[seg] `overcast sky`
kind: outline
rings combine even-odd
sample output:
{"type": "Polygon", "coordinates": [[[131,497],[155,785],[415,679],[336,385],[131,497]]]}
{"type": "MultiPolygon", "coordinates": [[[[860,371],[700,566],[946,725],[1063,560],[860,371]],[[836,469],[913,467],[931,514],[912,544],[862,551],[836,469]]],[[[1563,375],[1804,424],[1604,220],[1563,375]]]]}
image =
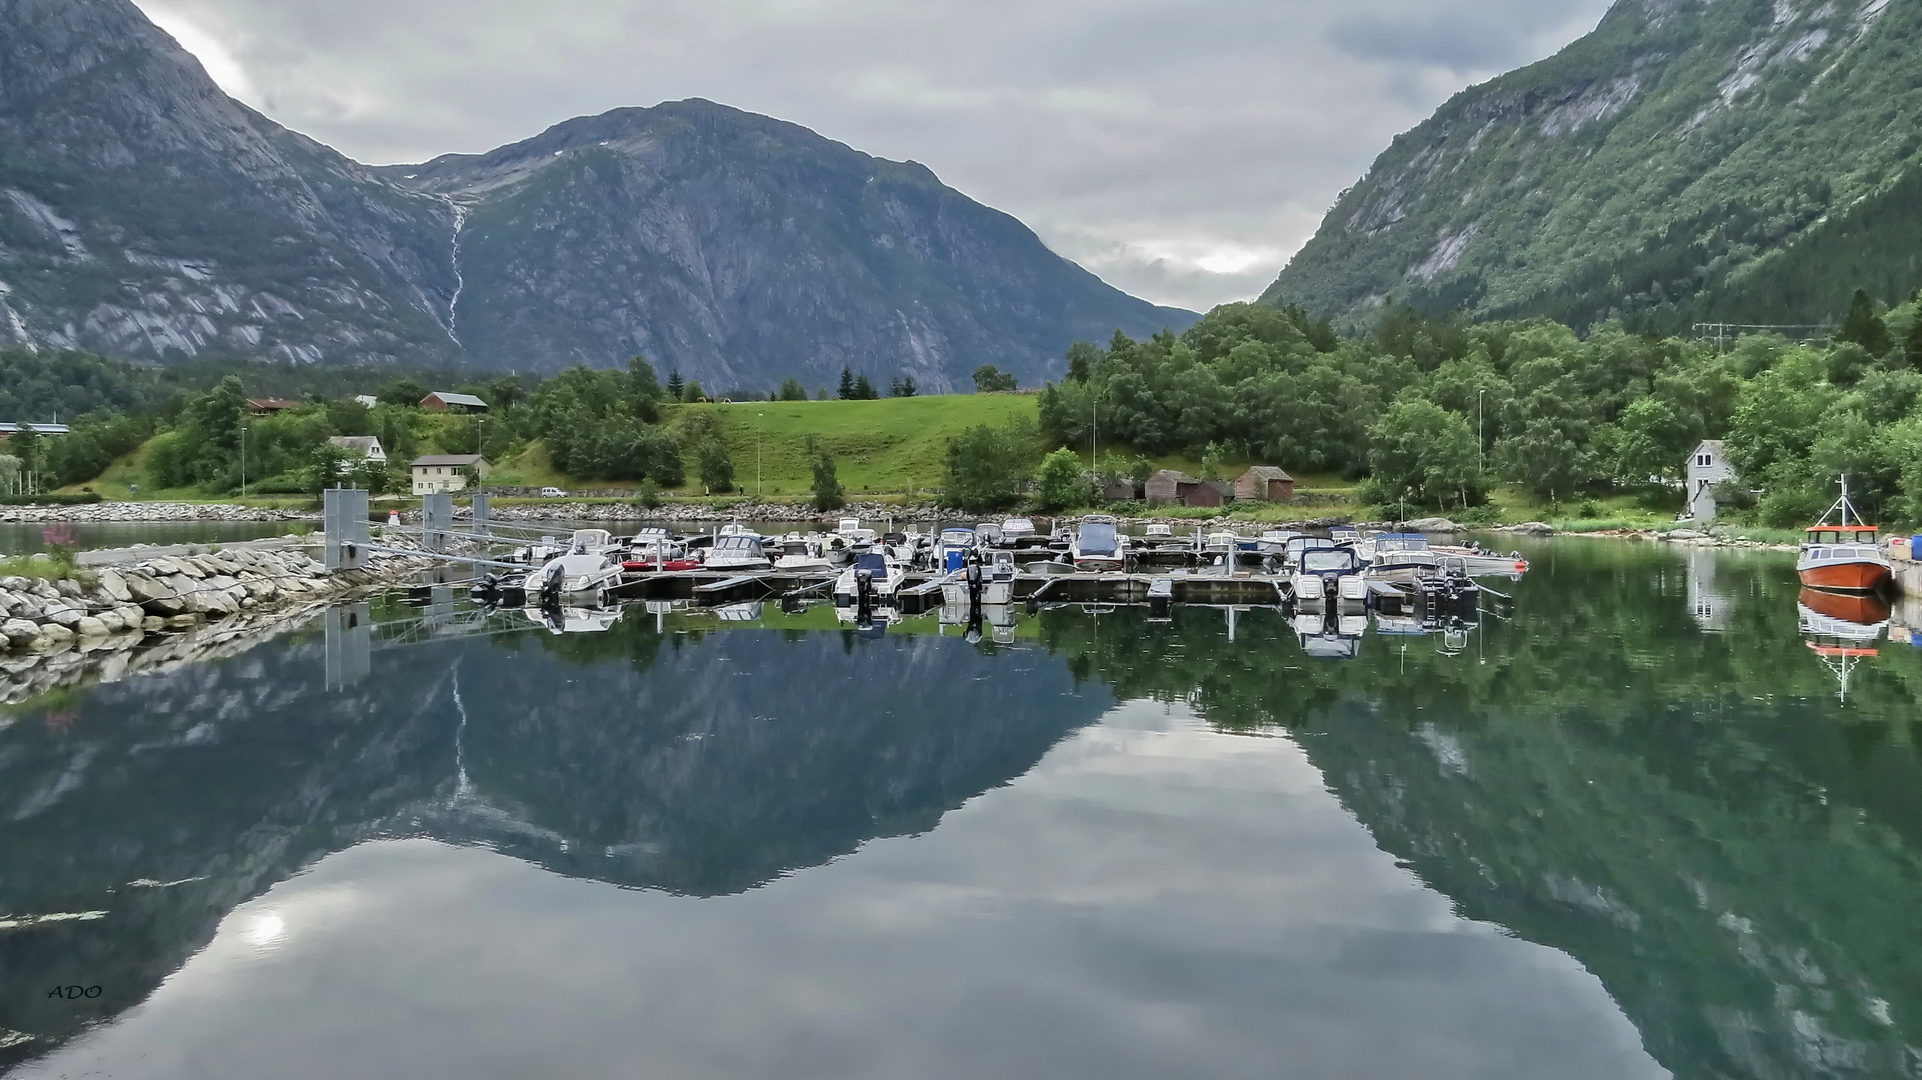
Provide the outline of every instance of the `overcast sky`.
{"type": "Polygon", "coordinates": [[[1337,194],[1356,180],[1388,142],[1462,87],[1549,54],[1595,25],[1609,0],[542,0],[136,0],[195,55],[230,94],[366,163],[416,162],[446,152],[482,152],[574,116],[697,96],[792,121],[876,156],[920,161],[967,195],[1020,217],[1057,250],[1133,294],[1195,309],[1256,295],[1312,232],[1337,194]]]}

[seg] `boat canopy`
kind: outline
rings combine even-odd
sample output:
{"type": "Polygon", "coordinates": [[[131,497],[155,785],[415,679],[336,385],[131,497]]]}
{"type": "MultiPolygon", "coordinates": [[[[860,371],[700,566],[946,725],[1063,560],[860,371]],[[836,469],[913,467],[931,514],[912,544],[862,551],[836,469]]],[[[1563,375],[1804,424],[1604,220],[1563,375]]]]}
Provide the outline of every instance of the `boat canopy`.
{"type": "Polygon", "coordinates": [[[1867,525],[1817,525],[1807,528],[1808,543],[1826,544],[1875,543],[1879,532],[1878,527],[1867,525]]]}
{"type": "Polygon", "coordinates": [[[941,535],[941,542],[948,544],[972,545],[975,535],[973,530],[961,527],[950,527],[942,530],[941,535]]]}
{"type": "Polygon", "coordinates": [[[854,569],[871,571],[885,575],[888,570],[886,559],[882,554],[873,552],[864,552],[856,555],[854,569]]]}
{"type": "Polygon", "coordinates": [[[1358,560],[1356,554],[1350,548],[1323,548],[1304,551],[1302,555],[1302,571],[1309,573],[1322,573],[1351,571],[1358,568],[1358,560]]]}
{"type": "Polygon", "coordinates": [[[1089,522],[1080,527],[1078,549],[1082,554],[1095,555],[1111,555],[1117,553],[1119,545],[1116,525],[1103,522],[1089,522]]]}
{"type": "Polygon", "coordinates": [[[1392,551],[1421,551],[1428,550],[1430,545],[1425,534],[1413,533],[1405,534],[1385,533],[1375,537],[1375,548],[1377,552],[1392,551]]]}
{"type": "Polygon", "coordinates": [[[723,535],[715,542],[713,550],[720,551],[750,553],[756,555],[763,555],[763,541],[759,536],[737,535],[723,535]]]}

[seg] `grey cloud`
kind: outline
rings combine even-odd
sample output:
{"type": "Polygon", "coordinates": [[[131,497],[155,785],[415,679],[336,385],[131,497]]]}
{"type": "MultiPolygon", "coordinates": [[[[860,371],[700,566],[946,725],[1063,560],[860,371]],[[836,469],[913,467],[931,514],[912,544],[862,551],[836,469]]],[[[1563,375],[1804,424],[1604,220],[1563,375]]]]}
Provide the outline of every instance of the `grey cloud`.
{"type": "Polygon", "coordinates": [[[483,151],[576,115],[697,96],[798,122],[873,155],[924,162],[951,185],[1032,225],[1052,246],[1125,288],[1160,302],[1196,307],[1251,297],[1391,138],[1469,82],[1508,64],[1546,54],[1593,24],[1602,0],[1368,1],[1338,5],[1310,0],[973,0],[552,0],[538,5],[490,0],[139,0],[151,13],[189,23],[220,43],[244,70],[255,104],[279,121],[370,162],[418,161],[442,153],[483,151]]]}

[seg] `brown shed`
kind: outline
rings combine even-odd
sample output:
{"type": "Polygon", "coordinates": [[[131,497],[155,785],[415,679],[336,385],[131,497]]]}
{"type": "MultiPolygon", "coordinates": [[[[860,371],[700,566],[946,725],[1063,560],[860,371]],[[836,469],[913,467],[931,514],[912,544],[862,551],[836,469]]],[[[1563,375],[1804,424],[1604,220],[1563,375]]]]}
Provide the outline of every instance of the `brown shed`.
{"type": "Polygon", "coordinates": [[[1234,494],[1237,499],[1279,502],[1293,500],[1295,492],[1295,479],[1280,467],[1256,465],[1250,468],[1234,483],[1234,494]]]}
{"type": "Polygon", "coordinates": [[[1173,470],[1159,470],[1145,484],[1145,499],[1151,505],[1175,505],[1201,507],[1220,507],[1224,501],[1223,493],[1219,488],[1186,474],[1173,470]]]}

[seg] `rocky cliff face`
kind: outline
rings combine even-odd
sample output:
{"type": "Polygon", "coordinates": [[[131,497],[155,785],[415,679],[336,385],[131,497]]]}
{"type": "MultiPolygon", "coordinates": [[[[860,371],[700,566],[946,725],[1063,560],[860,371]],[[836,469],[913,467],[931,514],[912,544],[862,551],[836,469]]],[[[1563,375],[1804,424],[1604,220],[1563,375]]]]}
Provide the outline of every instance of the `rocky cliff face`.
{"type": "Polygon", "coordinates": [[[944,186],[924,167],[875,159],[796,126],[698,101],[573,120],[530,140],[477,157],[446,157],[418,167],[367,169],[225,97],[194,60],[125,0],[0,0],[0,344],[81,348],[150,359],[227,353],[302,362],[395,362],[551,371],[570,364],[611,365],[639,352],[716,388],[771,386],[790,374],[820,386],[849,364],[880,379],[905,372],[929,390],[963,384],[974,366],[993,362],[1033,382],[1056,367],[1072,340],[1184,327],[1194,316],[1131,298],[1049,251],[1025,226],[944,186]]]}
{"type": "Polygon", "coordinates": [[[0,342],[89,349],[157,359],[205,354],[261,355],[287,360],[450,362],[456,352],[442,325],[452,290],[450,207],[432,196],[397,188],[327,148],[278,126],[222,94],[194,60],[125,0],[0,0],[0,342]]]}
{"type": "Polygon", "coordinates": [[[1859,285],[1894,299],[1922,282],[1922,268],[1907,250],[1838,259],[1827,237],[1847,233],[1859,208],[1872,203],[1922,222],[1901,182],[1916,160],[1922,91],[1912,44],[1922,27],[1922,7],[1871,0],[1618,0],[1594,32],[1548,60],[1465,91],[1389,148],[1360,183],[1341,197],[1316,235],[1263,297],[1271,303],[1301,303],[1320,313],[1359,319],[1389,296],[1435,311],[1463,308],[1482,316],[1547,314],[1581,324],[1617,315],[1670,330],[1697,319],[1812,321],[1830,317],[1859,285]]]}

